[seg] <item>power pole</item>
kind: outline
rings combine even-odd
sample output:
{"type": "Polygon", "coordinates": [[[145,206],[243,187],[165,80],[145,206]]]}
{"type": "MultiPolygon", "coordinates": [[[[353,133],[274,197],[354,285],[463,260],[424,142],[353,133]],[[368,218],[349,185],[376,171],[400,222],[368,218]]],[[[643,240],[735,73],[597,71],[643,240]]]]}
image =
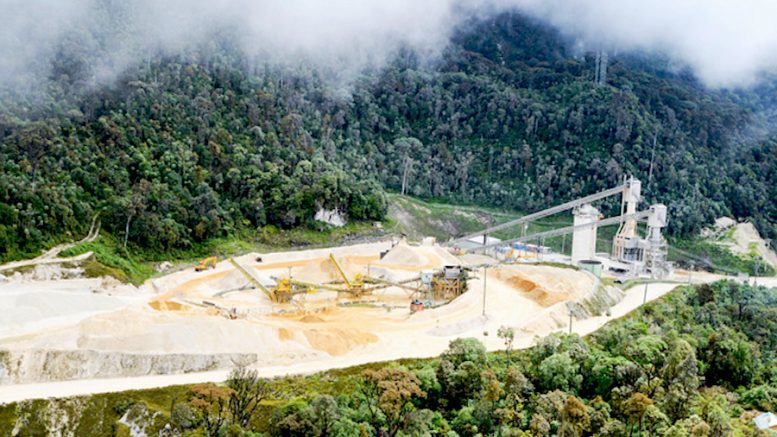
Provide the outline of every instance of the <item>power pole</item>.
{"type": "Polygon", "coordinates": [[[487,287],[486,289],[487,277],[487,272],[488,266],[484,266],[484,270],[483,293],[482,317],[486,315],[486,293],[487,287]]]}
{"type": "Polygon", "coordinates": [[[408,156],[406,156],[405,159],[402,179],[401,190],[401,195],[405,195],[406,193],[408,177],[409,177],[411,170],[412,172],[413,160],[408,156]]]}
{"type": "Polygon", "coordinates": [[[692,275],[693,263],[691,262],[689,262],[688,275],[688,284],[689,286],[692,282],[691,275],[692,275]]]}
{"type": "Polygon", "coordinates": [[[652,147],[651,152],[650,164],[649,169],[647,189],[651,194],[653,194],[651,188],[653,172],[655,153],[657,142],[657,138],[659,130],[657,125],[654,135],[652,147]]]}

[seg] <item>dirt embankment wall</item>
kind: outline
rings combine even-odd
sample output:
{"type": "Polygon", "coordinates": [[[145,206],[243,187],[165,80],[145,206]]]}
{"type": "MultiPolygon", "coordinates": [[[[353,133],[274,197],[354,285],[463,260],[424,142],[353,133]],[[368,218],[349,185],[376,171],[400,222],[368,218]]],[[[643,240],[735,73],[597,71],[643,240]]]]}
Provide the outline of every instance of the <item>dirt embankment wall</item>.
{"type": "Polygon", "coordinates": [[[137,354],[117,352],[103,352],[87,350],[28,350],[24,351],[0,351],[0,385],[96,378],[123,377],[184,373],[209,371],[217,369],[251,365],[257,362],[258,356],[252,353],[212,354],[137,354]]]}
{"type": "Polygon", "coordinates": [[[602,285],[597,282],[597,286],[580,298],[576,300],[565,302],[559,302],[549,307],[531,323],[526,326],[529,327],[528,332],[543,332],[552,331],[564,328],[568,330],[570,314],[571,312],[573,320],[581,320],[606,314],[609,309],[621,301],[625,295],[623,291],[616,287],[602,285]]]}

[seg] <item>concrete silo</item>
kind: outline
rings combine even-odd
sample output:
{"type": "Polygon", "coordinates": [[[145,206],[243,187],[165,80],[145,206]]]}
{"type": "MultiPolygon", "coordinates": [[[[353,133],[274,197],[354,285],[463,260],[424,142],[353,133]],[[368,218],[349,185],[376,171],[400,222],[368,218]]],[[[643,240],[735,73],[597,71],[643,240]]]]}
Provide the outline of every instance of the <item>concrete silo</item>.
{"type": "Polygon", "coordinates": [[[588,224],[592,225],[575,229],[573,235],[571,261],[576,264],[580,261],[585,260],[591,260],[594,258],[596,249],[597,229],[596,223],[600,217],[600,211],[589,204],[584,204],[574,209],[573,213],[574,217],[574,227],[588,224]]]}

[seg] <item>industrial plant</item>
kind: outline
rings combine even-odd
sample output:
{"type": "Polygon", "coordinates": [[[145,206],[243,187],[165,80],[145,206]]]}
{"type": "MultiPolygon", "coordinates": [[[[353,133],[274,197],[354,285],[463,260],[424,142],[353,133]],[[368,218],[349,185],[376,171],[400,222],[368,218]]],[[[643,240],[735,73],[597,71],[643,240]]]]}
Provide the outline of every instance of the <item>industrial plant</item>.
{"type": "Polygon", "coordinates": [[[504,261],[514,261],[525,257],[526,252],[538,255],[549,255],[550,250],[544,243],[546,239],[572,233],[571,258],[555,257],[556,261],[566,262],[600,274],[603,267],[619,275],[638,276],[646,275],[661,280],[672,273],[672,265],[667,260],[667,246],[661,231],[667,226],[667,207],[662,204],[651,205],[646,209],[638,211],[641,199],[641,181],[628,176],[619,186],[556,206],[449,241],[447,245],[460,252],[493,254],[504,261]],[[529,223],[572,209],[574,221],[572,226],[525,235],[529,223]],[[601,227],[618,224],[619,228],[613,239],[611,254],[596,253],[597,231],[601,227]],[[606,218],[592,204],[597,201],[617,195],[621,196],[620,215],[606,218]],[[492,237],[494,233],[519,226],[523,226],[523,236],[507,240],[502,240],[492,237]],[[646,222],[644,237],[638,234],[639,222],[646,222]],[[536,245],[527,244],[532,241],[540,242],[536,245]]]}

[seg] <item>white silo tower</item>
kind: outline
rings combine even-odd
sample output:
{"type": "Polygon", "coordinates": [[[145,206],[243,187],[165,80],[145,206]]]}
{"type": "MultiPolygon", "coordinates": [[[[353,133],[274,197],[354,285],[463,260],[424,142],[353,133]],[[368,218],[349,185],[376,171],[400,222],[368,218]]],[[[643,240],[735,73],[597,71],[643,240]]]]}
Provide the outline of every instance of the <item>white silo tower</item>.
{"type": "Polygon", "coordinates": [[[574,209],[573,213],[574,217],[574,226],[578,226],[593,223],[593,225],[578,229],[573,232],[572,251],[572,262],[576,264],[580,261],[585,260],[592,260],[595,256],[597,233],[597,228],[595,222],[599,221],[600,212],[590,204],[584,204],[574,209]]]}

